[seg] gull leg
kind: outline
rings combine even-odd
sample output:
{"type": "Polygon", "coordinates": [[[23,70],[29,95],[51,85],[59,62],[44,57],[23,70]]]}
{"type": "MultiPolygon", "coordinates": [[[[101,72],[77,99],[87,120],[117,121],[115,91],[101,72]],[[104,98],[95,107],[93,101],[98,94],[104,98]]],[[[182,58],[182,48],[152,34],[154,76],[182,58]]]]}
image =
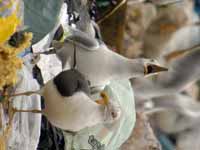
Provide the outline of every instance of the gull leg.
{"type": "Polygon", "coordinates": [[[3,95],[6,96],[10,97],[23,96],[24,95],[29,96],[33,94],[39,94],[39,91],[30,91],[26,92],[19,93],[8,95],[3,95]]]}
{"type": "Polygon", "coordinates": [[[41,57],[39,56],[42,54],[46,55],[55,54],[56,52],[56,50],[52,47],[48,48],[47,51],[41,52],[39,52],[33,53],[33,58],[31,60],[31,64],[37,64],[39,61],[41,57]]]}
{"type": "Polygon", "coordinates": [[[43,112],[44,111],[35,109],[29,110],[24,110],[13,108],[13,111],[14,113],[19,112],[25,112],[38,113],[42,114],[43,112]]]}
{"type": "Polygon", "coordinates": [[[33,53],[37,55],[44,54],[44,55],[55,54],[56,53],[56,49],[53,47],[51,47],[47,49],[43,52],[39,52],[33,53]]]}

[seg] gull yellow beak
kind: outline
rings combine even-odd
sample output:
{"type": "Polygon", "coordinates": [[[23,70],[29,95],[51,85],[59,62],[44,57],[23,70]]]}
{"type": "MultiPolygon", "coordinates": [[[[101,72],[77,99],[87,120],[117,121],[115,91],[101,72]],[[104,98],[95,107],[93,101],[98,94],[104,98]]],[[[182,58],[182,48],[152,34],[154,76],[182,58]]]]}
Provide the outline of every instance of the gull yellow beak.
{"type": "Polygon", "coordinates": [[[165,71],[168,71],[168,69],[159,65],[153,64],[146,64],[144,68],[144,74],[147,75],[153,74],[165,71]]]}
{"type": "Polygon", "coordinates": [[[104,106],[108,105],[109,102],[109,98],[107,94],[106,95],[106,91],[105,93],[104,91],[100,93],[100,96],[103,98],[95,101],[95,102],[101,105],[105,105],[104,106]]]}

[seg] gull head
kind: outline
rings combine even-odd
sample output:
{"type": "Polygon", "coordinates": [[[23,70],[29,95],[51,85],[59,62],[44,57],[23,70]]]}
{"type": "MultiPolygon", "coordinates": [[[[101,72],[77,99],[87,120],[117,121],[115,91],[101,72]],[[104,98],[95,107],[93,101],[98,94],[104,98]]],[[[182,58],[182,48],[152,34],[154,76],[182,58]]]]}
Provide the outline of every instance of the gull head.
{"type": "Polygon", "coordinates": [[[144,65],[144,74],[145,76],[150,75],[156,74],[160,72],[167,71],[168,71],[168,69],[162,66],[154,59],[143,59],[144,65]]]}

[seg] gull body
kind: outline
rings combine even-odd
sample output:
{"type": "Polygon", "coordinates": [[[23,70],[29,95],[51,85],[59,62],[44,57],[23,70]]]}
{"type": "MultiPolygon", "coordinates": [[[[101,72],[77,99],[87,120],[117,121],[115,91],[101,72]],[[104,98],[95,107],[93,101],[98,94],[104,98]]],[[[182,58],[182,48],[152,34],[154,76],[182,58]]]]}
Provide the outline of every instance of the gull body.
{"type": "Polygon", "coordinates": [[[89,127],[97,124],[100,123],[106,122],[105,107],[106,106],[100,105],[98,104],[89,98],[86,94],[82,92],[78,92],[69,97],[62,97],[58,92],[54,92],[57,90],[53,84],[51,80],[45,87],[43,95],[45,99],[45,109],[43,110],[44,114],[53,125],[62,129],[63,129],[75,132],[87,127],[89,127]]]}
{"type": "Polygon", "coordinates": [[[97,40],[98,39],[91,38],[83,33],[79,34],[77,33],[81,31],[76,31],[73,35],[68,37],[62,45],[62,46],[57,42],[53,41],[53,47],[55,47],[55,52],[62,63],[63,69],[65,70],[67,65],[68,66],[72,67],[74,63],[74,58],[76,59],[76,69],[82,73],[91,83],[91,87],[104,86],[110,82],[108,81],[115,80],[128,79],[143,76],[161,71],[166,71],[166,68],[162,68],[155,60],[151,59],[129,59],[116,53],[112,51],[102,42],[97,40]],[[152,72],[148,72],[149,67],[152,68],[152,72]],[[76,51],[76,56],[74,57],[74,51],[76,51]]]}
{"type": "MultiPolygon", "coordinates": [[[[177,31],[187,26],[192,25],[193,11],[193,2],[188,0],[182,0],[178,2],[158,9],[157,16],[151,23],[145,32],[143,42],[144,42],[143,47],[143,56],[147,58],[152,58],[157,59],[161,56],[167,51],[168,51],[167,47],[173,38],[177,31]]],[[[162,5],[162,4],[170,2],[171,1],[172,2],[175,0],[168,0],[170,1],[164,0],[151,0],[155,2],[162,5]]]]}
{"type": "MultiPolygon", "coordinates": [[[[27,92],[15,95],[15,96],[20,95],[28,94],[28,95],[36,93],[42,95],[45,101],[45,108],[41,111],[53,125],[57,127],[67,131],[76,132],[84,128],[89,127],[96,125],[100,123],[111,123],[118,119],[121,113],[119,105],[116,104],[111,101],[106,105],[101,105],[92,100],[89,96],[89,87],[87,82],[82,74],[75,70],[68,70],[62,72],[56,76],[53,80],[51,80],[45,84],[43,88],[38,91],[32,92],[27,92]]],[[[19,112],[27,112],[23,111],[17,110],[19,112]]]]}

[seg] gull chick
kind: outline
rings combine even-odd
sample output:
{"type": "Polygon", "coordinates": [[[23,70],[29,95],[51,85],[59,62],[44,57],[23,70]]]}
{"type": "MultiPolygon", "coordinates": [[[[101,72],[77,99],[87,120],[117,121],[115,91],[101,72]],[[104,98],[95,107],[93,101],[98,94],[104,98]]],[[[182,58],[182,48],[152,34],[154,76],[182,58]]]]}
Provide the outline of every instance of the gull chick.
{"type": "Polygon", "coordinates": [[[62,129],[67,131],[76,132],[84,128],[89,127],[96,125],[100,123],[108,123],[112,122],[116,120],[120,117],[121,111],[120,106],[109,99],[105,92],[101,92],[102,99],[96,101],[96,102],[91,99],[90,96],[89,86],[88,82],[81,73],[74,69],[69,69],[71,70],[64,71],[60,73],[53,79],[46,83],[43,88],[38,91],[31,91],[23,93],[11,95],[13,96],[28,95],[35,94],[39,94],[43,96],[45,100],[45,108],[42,110],[19,110],[14,108],[14,112],[29,112],[40,113],[44,114],[51,123],[55,126],[62,129]]]}

